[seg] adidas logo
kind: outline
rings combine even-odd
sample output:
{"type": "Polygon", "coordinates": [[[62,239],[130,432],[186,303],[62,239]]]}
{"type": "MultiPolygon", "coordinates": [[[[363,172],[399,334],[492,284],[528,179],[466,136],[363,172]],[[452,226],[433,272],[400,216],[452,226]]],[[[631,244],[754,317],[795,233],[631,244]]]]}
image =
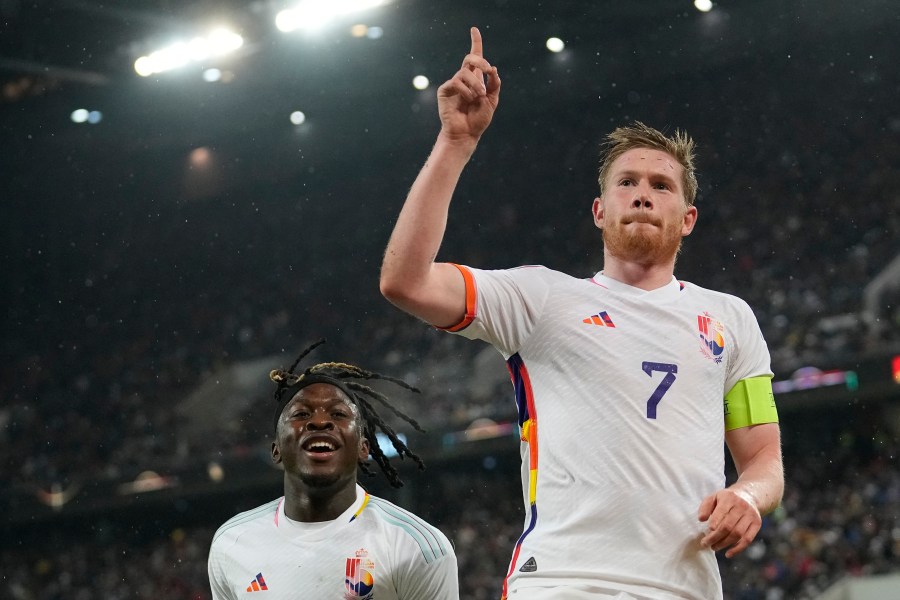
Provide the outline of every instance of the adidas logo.
{"type": "Polygon", "coordinates": [[[603,311],[591,316],[587,318],[583,319],[583,323],[614,328],[615,328],[615,325],[610,317],[606,311],[603,311]]]}
{"type": "Polygon", "coordinates": [[[262,573],[258,573],[254,579],[252,579],[250,585],[246,589],[247,592],[267,591],[268,588],[263,577],[262,573]]]}
{"type": "Polygon", "coordinates": [[[520,572],[534,572],[537,570],[537,566],[536,561],[534,557],[530,557],[519,569],[520,572]]]}

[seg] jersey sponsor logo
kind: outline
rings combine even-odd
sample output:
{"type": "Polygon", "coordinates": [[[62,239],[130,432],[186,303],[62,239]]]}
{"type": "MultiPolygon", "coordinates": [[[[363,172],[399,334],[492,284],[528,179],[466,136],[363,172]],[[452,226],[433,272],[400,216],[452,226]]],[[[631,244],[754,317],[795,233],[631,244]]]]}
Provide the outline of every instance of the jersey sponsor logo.
{"type": "Polygon", "coordinates": [[[725,337],[724,339],[725,328],[723,324],[712,317],[708,312],[698,315],[698,326],[701,345],[701,352],[705,357],[718,363],[722,362],[725,345],[725,337]]]}
{"type": "Polygon", "coordinates": [[[597,326],[614,328],[616,327],[612,320],[606,311],[602,311],[598,313],[583,319],[583,323],[597,326]]]}
{"type": "Polygon", "coordinates": [[[368,553],[365,549],[360,549],[355,552],[355,557],[346,559],[345,578],[345,585],[347,593],[344,595],[345,600],[374,600],[374,576],[372,572],[375,568],[374,562],[369,558],[368,553]]]}
{"type": "Polygon", "coordinates": [[[537,566],[535,558],[532,556],[520,567],[519,571],[524,573],[528,573],[537,571],[537,566]]]}
{"type": "Polygon", "coordinates": [[[246,592],[268,591],[268,588],[264,578],[261,572],[256,575],[255,579],[252,579],[250,585],[246,588],[246,592]]]}

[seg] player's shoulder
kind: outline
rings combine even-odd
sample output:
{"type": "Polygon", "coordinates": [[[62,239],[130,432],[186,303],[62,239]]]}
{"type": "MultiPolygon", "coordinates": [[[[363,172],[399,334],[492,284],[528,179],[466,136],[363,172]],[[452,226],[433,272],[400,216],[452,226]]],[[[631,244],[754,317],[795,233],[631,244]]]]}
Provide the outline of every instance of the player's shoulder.
{"type": "Polygon", "coordinates": [[[421,554],[425,562],[429,563],[454,554],[452,546],[445,534],[435,527],[414,513],[380,497],[371,495],[366,510],[370,518],[379,520],[398,542],[404,543],[414,551],[421,554]]]}
{"type": "Polygon", "coordinates": [[[748,303],[738,296],[728,293],[706,288],[685,280],[678,280],[685,291],[689,293],[703,298],[707,301],[714,302],[743,311],[752,311],[748,303]]]}
{"type": "Polygon", "coordinates": [[[555,270],[543,265],[523,265],[506,269],[487,271],[490,273],[505,275],[512,278],[520,280],[526,279],[539,280],[549,283],[559,284],[566,282],[579,282],[583,280],[563,272],[555,270]]]}
{"type": "Polygon", "coordinates": [[[213,537],[212,544],[220,543],[229,538],[236,538],[249,529],[257,528],[265,524],[273,522],[282,498],[279,498],[250,510],[239,513],[231,518],[218,528],[213,537]]]}

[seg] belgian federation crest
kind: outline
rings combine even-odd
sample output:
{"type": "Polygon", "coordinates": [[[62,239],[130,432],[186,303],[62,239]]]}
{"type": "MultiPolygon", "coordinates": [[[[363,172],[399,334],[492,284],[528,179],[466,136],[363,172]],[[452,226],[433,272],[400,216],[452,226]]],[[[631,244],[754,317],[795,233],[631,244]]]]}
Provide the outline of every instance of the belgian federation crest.
{"type": "Polygon", "coordinates": [[[725,345],[725,328],[723,324],[712,317],[708,312],[698,315],[698,321],[699,337],[701,344],[701,352],[705,357],[718,363],[722,362],[725,345]]]}
{"type": "Polygon", "coordinates": [[[344,596],[345,600],[375,600],[374,595],[374,576],[375,564],[368,556],[368,552],[364,549],[360,549],[355,552],[356,556],[351,558],[346,558],[345,579],[345,584],[346,592],[344,596]]]}

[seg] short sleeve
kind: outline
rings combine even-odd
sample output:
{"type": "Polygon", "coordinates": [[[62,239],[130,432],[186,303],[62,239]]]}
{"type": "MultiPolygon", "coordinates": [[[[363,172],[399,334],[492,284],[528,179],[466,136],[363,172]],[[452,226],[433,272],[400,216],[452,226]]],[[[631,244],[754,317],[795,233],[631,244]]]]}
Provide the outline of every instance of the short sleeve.
{"type": "Polygon", "coordinates": [[[729,370],[724,391],[728,393],[740,380],[753,377],[772,376],[770,354],[756,318],[748,304],[742,300],[738,299],[738,320],[739,326],[736,340],[736,351],[729,365],[729,370]]]}
{"type": "Polygon", "coordinates": [[[507,358],[519,350],[533,330],[541,315],[550,292],[553,271],[540,266],[529,266],[506,270],[483,270],[462,266],[457,266],[463,274],[466,284],[467,307],[465,321],[447,330],[471,339],[480,339],[493,345],[507,358]]]}
{"type": "Polygon", "coordinates": [[[417,550],[408,555],[406,563],[401,567],[397,584],[398,600],[418,600],[422,599],[437,600],[459,600],[458,566],[457,559],[450,543],[444,535],[436,531],[442,537],[442,544],[447,550],[443,556],[429,562],[424,559],[422,553],[417,550]]]}
{"type": "Polygon", "coordinates": [[[208,573],[211,591],[213,600],[234,600],[235,596],[226,584],[226,579],[222,569],[222,565],[219,559],[219,550],[214,542],[208,556],[208,573]]]}

